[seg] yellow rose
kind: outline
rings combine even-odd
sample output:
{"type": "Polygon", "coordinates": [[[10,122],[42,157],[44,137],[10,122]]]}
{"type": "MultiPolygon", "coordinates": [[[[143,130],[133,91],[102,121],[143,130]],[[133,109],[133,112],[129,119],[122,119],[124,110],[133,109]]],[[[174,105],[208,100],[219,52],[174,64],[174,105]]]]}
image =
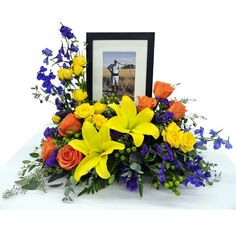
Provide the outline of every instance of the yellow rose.
{"type": "Polygon", "coordinates": [[[67,69],[63,68],[59,70],[58,69],[57,75],[60,80],[71,80],[73,73],[72,69],[67,69]]]}
{"type": "Polygon", "coordinates": [[[172,147],[179,148],[180,146],[182,137],[183,131],[180,132],[176,131],[174,132],[170,132],[166,133],[165,137],[163,136],[164,141],[168,142],[172,147]]]}
{"type": "Polygon", "coordinates": [[[87,92],[82,90],[83,89],[76,89],[72,94],[73,99],[77,101],[81,101],[85,100],[88,96],[87,92]]]}
{"type": "Polygon", "coordinates": [[[57,124],[58,123],[59,123],[61,119],[58,115],[54,115],[53,117],[52,115],[52,121],[57,124]]]}
{"type": "Polygon", "coordinates": [[[88,103],[84,103],[76,107],[75,112],[74,112],[76,117],[79,118],[87,118],[93,114],[94,114],[94,110],[93,106],[88,103]]]}
{"type": "Polygon", "coordinates": [[[74,57],[73,62],[74,67],[76,65],[82,67],[84,67],[87,63],[87,61],[85,57],[81,55],[79,56],[74,57]]]}
{"type": "Polygon", "coordinates": [[[167,133],[170,132],[176,132],[180,131],[180,127],[174,122],[173,122],[169,124],[165,129],[167,133]]]}
{"type": "Polygon", "coordinates": [[[190,132],[189,131],[182,134],[182,136],[181,145],[180,143],[180,148],[184,153],[194,150],[194,146],[196,142],[194,135],[190,132]]]}
{"type": "Polygon", "coordinates": [[[105,111],[106,107],[106,105],[102,103],[98,102],[97,102],[92,106],[94,106],[94,110],[95,114],[101,114],[105,111]]]}
{"type": "Polygon", "coordinates": [[[73,65],[73,71],[76,76],[78,76],[82,75],[84,70],[82,69],[84,68],[78,65],[73,65]]]}
{"type": "Polygon", "coordinates": [[[100,129],[107,121],[107,117],[106,119],[103,115],[99,114],[95,114],[93,117],[93,122],[94,122],[97,129],[100,129]]]}

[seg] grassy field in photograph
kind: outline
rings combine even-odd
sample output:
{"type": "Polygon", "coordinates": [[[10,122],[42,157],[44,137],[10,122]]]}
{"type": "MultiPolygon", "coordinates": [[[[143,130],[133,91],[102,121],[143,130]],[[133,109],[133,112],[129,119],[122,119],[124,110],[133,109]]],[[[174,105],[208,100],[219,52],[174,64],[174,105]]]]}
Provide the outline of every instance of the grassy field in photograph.
{"type": "MultiPolygon", "coordinates": [[[[117,95],[120,99],[123,95],[127,95],[129,96],[133,99],[134,98],[135,80],[135,69],[120,69],[119,74],[119,82],[118,93],[117,95]]],[[[106,93],[110,93],[107,91],[111,90],[111,74],[108,69],[103,69],[103,92],[106,93]]]]}

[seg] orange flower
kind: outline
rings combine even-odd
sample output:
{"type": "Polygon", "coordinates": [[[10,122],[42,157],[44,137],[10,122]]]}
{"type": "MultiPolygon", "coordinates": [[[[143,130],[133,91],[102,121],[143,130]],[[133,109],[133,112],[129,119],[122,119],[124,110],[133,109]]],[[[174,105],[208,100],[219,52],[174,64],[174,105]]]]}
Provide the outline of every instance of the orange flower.
{"type": "Polygon", "coordinates": [[[175,120],[179,120],[183,118],[184,118],[185,114],[186,110],[187,111],[184,105],[180,102],[176,101],[172,101],[170,104],[170,106],[168,110],[168,111],[173,113],[174,114],[174,118],[175,120]]]}
{"type": "Polygon", "coordinates": [[[78,165],[82,159],[83,158],[82,153],[74,149],[69,145],[66,145],[60,149],[57,155],[57,160],[61,168],[65,169],[66,170],[70,170],[74,167],[78,165]]]}
{"type": "Polygon", "coordinates": [[[138,107],[137,105],[138,112],[142,111],[143,109],[148,108],[152,109],[157,105],[157,101],[156,99],[145,96],[138,96],[138,107]]]}
{"type": "Polygon", "coordinates": [[[159,82],[161,81],[156,81],[154,84],[154,89],[153,91],[156,97],[163,99],[165,99],[171,95],[174,90],[174,86],[173,88],[169,83],[159,82]]]}
{"type": "Polygon", "coordinates": [[[82,125],[80,120],[77,118],[76,118],[74,114],[70,113],[62,120],[62,121],[59,126],[59,134],[65,137],[67,136],[67,131],[71,131],[78,132],[81,128],[82,125]]]}
{"type": "Polygon", "coordinates": [[[42,148],[41,156],[44,161],[49,158],[52,154],[52,153],[54,150],[55,148],[56,150],[56,145],[52,142],[54,142],[54,139],[50,137],[47,138],[47,139],[43,141],[42,148]]]}

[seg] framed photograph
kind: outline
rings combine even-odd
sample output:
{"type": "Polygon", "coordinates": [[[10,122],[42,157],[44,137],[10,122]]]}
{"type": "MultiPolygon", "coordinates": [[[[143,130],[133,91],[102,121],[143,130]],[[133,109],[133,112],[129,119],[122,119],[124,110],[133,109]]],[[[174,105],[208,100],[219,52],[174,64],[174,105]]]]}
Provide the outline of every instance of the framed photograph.
{"type": "Polygon", "coordinates": [[[87,33],[87,58],[88,62],[87,75],[87,89],[91,100],[98,100],[105,94],[115,93],[120,99],[123,95],[127,95],[136,101],[136,97],[145,95],[152,96],[153,67],[154,53],[154,41],[155,33],[151,32],[139,33],[113,33],[87,33]]]}

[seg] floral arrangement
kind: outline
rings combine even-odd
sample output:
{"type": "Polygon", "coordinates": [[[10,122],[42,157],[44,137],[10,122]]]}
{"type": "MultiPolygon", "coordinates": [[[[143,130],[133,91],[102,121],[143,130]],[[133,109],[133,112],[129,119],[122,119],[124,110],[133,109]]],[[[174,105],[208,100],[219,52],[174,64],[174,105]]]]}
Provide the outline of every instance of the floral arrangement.
{"type": "Polygon", "coordinates": [[[125,188],[133,192],[138,191],[141,197],[143,193],[144,182],[149,182],[154,189],[164,188],[169,189],[178,196],[180,192],[178,186],[191,184],[197,187],[208,185],[212,185],[214,181],[219,181],[221,175],[213,169],[217,165],[204,160],[201,152],[207,149],[207,142],[213,142],[214,149],[218,149],[223,145],[228,149],[233,148],[228,139],[224,140],[219,135],[220,131],[210,130],[209,136],[204,136],[204,127],[196,128],[196,118],[205,118],[195,114],[186,116],[186,104],[191,100],[186,98],[179,101],[175,99],[168,99],[177,87],[160,81],[155,82],[153,92],[156,97],[139,96],[137,107],[133,100],[127,96],[118,99],[115,94],[105,95],[98,101],[88,101],[85,76],[87,60],[78,47],[79,42],[69,27],[61,25],[62,44],[56,55],[48,48],[41,51],[44,56],[43,64],[37,74],[37,79],[42,86],[37,85],[32,88],[34,97],[41,102],[50,102],[56,105],[56,111],[52,118],[53,124],[45,129],[43,138],[40,147],[36,147],[28,159],[23,161],[23,166],[13,188],[3,193],[3,198],[8,198],[22,192],[38,189],[46,191],[48,187],[56,187],[64,185],[64,201],[72,201],[72,195],[76,194],[79,196],[85,193],[94,193],[110,185],[115,181],[122,183],[125,188]]]}

